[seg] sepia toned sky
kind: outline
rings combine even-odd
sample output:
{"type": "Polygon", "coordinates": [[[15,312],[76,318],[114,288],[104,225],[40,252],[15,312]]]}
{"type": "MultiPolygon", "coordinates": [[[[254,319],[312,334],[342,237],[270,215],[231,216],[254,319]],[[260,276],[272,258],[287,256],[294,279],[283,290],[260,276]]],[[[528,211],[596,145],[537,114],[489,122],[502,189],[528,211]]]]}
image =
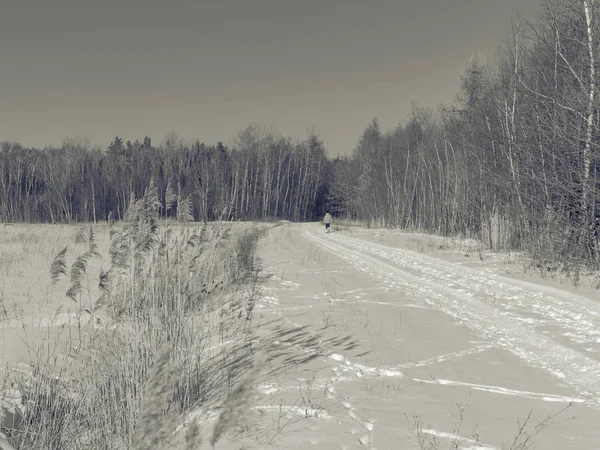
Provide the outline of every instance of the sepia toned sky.
{"type": "Polygon", "coordinates": [[[314,125],[332,155],[349,153],[372,118],[376,116],[385,130],[406,119],[412,99],[429,108],[451,101],[457,91],[460,73],[472,55],[479,54],[491,59],[498,43],[507,35],[511,17],[517,14],[534,19],[540,0],[104,0],[3,0],[0,19],[0,140],[18,141],[26,146],[60,145],[64,137],[88,137],[95,144],[105,147],[117,135],[133,140],[149,136],[159,144],[168,132],[175,131],[185,140],[198,139],[207,143],[227,142],[251,122],[276,126],[282,134],[305,137],[307,128],[314,125]]]}

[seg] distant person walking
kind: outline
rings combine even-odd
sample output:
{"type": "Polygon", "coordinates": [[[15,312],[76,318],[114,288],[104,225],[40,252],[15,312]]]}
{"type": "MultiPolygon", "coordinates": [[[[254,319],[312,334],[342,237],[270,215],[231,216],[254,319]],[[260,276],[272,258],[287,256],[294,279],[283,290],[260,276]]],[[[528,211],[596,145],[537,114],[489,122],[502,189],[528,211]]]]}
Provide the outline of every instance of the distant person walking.
{"type": "Polygon", "coordinates": [[[328,210],[326,213],[323,219],[323,223],[325,224],[326,232],[326,233],[330,233],[330,228],[332,221],[332,217],[328,210]]]}

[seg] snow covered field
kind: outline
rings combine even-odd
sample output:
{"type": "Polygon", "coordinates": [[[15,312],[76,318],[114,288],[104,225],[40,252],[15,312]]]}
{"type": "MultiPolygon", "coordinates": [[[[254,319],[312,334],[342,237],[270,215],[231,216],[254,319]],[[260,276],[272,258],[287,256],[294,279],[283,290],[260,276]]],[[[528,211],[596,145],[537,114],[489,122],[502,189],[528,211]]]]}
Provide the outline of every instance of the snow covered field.
{"type": "MultiPolygon", "coordinates": [[[[264,271],[270,275],[253,313],[259,336],[270,338],[280,350],[259,379],[257,395],[239,433],[230,433],[217,449],[415,449],[550,450],[600,449],[600,292],[584,281],[578,290],[560,279],[546,280],[523,273],[514,257],[479,250],[476,243],[394,231],[352,228],[327,234],[319,224],[280,223],[271,228],[259,247],[264,271]]],[[[2,327],[3,365],[16,365],[28,350],[26,339],[48,339],[40,326],[51,320],[62,323],[53,299],[62,301],[63,294],[48,289],[48,262],[73,230],[63,226],[44,238],[37,236],[30,247],[15,238],[13,247],[4,248],[2,281],[5,311],[20,310],[20,325],[7,313],[2,327]],[[32,252],[38,241],[44,252],[32,252]]],[[[104,234],[100,246],[107,247],[104,234]]]]}

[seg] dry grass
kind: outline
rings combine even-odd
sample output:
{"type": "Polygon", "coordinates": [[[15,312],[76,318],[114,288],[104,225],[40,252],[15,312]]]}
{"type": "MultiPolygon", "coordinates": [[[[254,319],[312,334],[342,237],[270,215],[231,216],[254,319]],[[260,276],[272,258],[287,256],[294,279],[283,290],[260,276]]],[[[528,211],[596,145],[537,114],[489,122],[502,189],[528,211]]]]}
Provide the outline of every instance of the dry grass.
{"type": "MultiPolygon", "coordinates": [[[[14,319],[24,333],[45,332],[43,341],[27,339],[27,370],[9,370],[10,380],[20,394],[18,409],[20,422],[9,427],[4,419],[2,431],[16,449],[92,449],[198,448],[206,431],[203,425],[225,407],[210,443],[214,446],[226,430],[236,424],[236,411],[242,408],[237,394],[249,388],[257,377],[256,370],[243,377],[254,364],[255,328],[250,325],[256,296],[260,294],[260,265],[255,253],[264,229],[250,226],[169,224],[160,227],[155,192],[150,187],[145,196],[132,204],[123,223],[80,229],[60,226],[60,233],[36,244],[44,250],[34,256],[45,272],[47,282],[39,282],[47,291],[47,309],[54,307],[54,313],[43,323],[27,320],[34,313],[14,312],[14,319]],[[193,411],[196,416],[183,434],[178,426],[193,411]],[[231,392],[238,401],[232,407],[231,392]]],[[[24,230],[17,241],[19,248],[1,253],[0,263],[11,267],[12,274],[27,270],[27,266],[19,266],[18,259],[28,254],[22,250],[40,238],[25,227],[18,227],[24,230]]],[[[12,312],[10,303],[3,300],[3,308],[12,312]]]]}
{"type": "MultiPolygon", "coordinates": [[[[411,420],[406,416],[409,426],[409,431],[416,439],[419,450],[440,450],[444,449],[453,450],[459,450],[463,448],[490,448],[483,443],[475,429],[467,432],[463,431],[465,409],[468,405],[468,401],[466,405],[458,404],[459,414],[458,422],[450,437],[446,436],[445,440],[449,440],[449,446],[444,445],[441,439],[424,427],[420,416],[413,416],[411,420]]],[[[535,443],[535,437],[544,430],[551,427],[556,424],[559,418],[562,420],[571,420],[573,417],[565,417],[565,413],[573,406],[570,402],[569,404],[559,410],[536,424],[532,422],[532,411],[523,419],[517,420],[517,429],[514,435],[503,443],[500,448],[502,450],[528,450],[536,448],[535,443]]]]}

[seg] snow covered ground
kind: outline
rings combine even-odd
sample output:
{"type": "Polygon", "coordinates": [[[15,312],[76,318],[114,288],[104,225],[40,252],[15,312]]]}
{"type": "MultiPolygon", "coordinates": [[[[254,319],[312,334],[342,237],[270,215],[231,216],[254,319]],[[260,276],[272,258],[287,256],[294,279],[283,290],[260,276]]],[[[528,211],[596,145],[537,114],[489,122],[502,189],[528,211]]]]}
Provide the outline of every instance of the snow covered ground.
{"type": "Polygon", "coordinates": [[[257,305],[256,315],[261,322],[277,318],[290,329],[301,330],[314,338],[280,343],[314,358],[261,381],[261,402],[255,407],[260,423],[241,436],[245,448],[273,448],[470,449],[599,449],[600,441],[600,294],[592,290],[576,292],[566,284],[561,288],[530,276],[528,281],[504,274],[504,264],[464,264],[452,258],[412,250],[384,230],[349,230],[327,234],[318,224],[286,224],[273,228],[263,244],[261,255],[266,270],[272,274],[262,302],[257,305]]]}
{"type": "MultiPolygon", "coordinates": [[[[531,274],[522,274],[513,255],[484,253],[474,241],[460,241],[398,231],[352,228],[327,234],[321,225],[287,223],[275,225],[261,242],[260,254],[265,272],[271,275],[254,312],[259,337],[267,335],[280,350],[259,379],[258,396],[243,423],[243,430],[218,443],[216,449],[310,449],[507,450],[541,449],[545,450],[600,449],[600,292],[585,284],[577,290],[561,279],[543,280],[531,274]]],[[[51,317],[55,325],[68,322],[50,302],[52,291],[45,292],[47,275],[48,262],[73,232],[72,228],[55,229],[44,247],[49,254],[28,253],[27,265],[18,261],[26,253],[18,242],[4,264],[3,291],[14,293],[6,307],[21,309],[20,328],[11,315],[4,318],[2,333],[2,365],[16,364],[28,350],[21,333],[34,340],[48,339],[43,327],[51,317]]]]}

